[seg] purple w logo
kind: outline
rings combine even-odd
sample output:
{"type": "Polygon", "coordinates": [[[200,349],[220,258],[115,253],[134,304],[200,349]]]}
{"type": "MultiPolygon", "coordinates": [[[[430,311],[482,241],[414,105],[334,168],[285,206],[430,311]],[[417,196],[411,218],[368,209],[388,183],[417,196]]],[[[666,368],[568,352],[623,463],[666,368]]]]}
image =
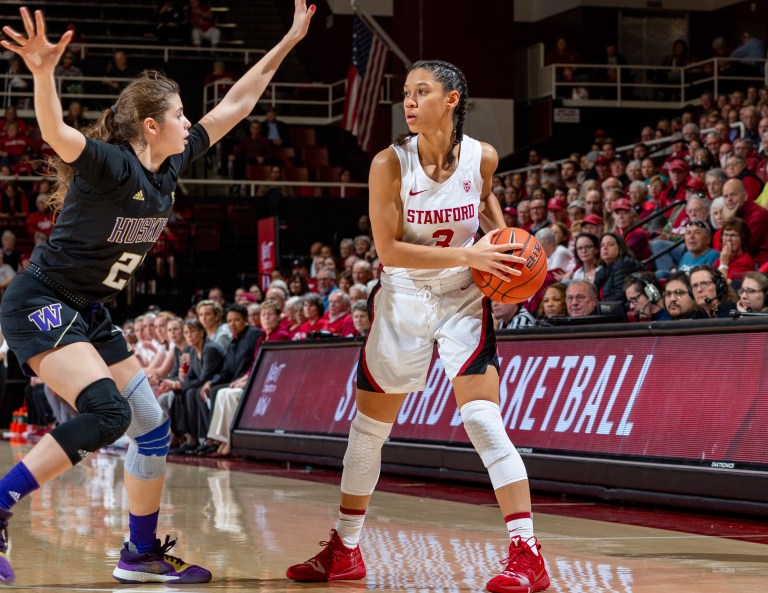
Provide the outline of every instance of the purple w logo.
{"type": "Polygon", "coordinates": [[[35,324],[41,331],[46,331],[52,328],[60,327],[62,324],[61,309],[62,305],[60,303],[56,303],[37,310],[28,316],[29,320],[35,324]]]}

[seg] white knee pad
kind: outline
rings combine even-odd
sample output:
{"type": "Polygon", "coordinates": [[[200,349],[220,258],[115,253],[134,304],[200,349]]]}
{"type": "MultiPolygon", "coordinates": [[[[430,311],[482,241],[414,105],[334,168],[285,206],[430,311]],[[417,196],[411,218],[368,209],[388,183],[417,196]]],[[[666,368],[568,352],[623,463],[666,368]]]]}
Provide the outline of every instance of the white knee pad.
{"type": "Polygon", "coordinates": [[[159,404],[149,384],[144,371],[140,369],[122,391],[122,395],[127,399],[131,409],[131,422],[126,434],[131,440],[125,460],[125,468],[132,475],[140,479],[147,480],[162,477],[165,472],[166,457],[169,450],[171,436],[170,431],[170,420],[159,404]]]}
{"type": "Polygon", "coordinates": [[[346,452],[344,458],[344,468],[341,481],[341,491],[346,494],[360,496],[366,496],[373,493],[379,477],[381,465],[381,448],[391,432],[393,424],[379,421],[368,417],[358,411],[351,425],[346,452]]]}
{"type": "Polygon", "coordinates": [[[527,479],[527,473],[522,459],[506,433],[498,404],[484,400],[476,400],[463,405],[460,410],[466,432],[488,471],[494,490],[509,484],[527,479]]]}

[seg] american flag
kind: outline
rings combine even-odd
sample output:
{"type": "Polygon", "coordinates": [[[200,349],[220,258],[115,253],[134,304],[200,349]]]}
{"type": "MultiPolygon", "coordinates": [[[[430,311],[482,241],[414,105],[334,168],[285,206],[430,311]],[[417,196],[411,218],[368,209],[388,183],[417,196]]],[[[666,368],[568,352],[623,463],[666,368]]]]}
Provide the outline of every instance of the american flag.
{"type": "Polygon", "coordinates": [[[348,73],[345,109],[341,125],[358,138],[358,143],[364,150],[368,150],[384,72],[387,50],[379,37],[368,27],[360,16],[355,15],[353,21],[352,57],[348,73]]]}

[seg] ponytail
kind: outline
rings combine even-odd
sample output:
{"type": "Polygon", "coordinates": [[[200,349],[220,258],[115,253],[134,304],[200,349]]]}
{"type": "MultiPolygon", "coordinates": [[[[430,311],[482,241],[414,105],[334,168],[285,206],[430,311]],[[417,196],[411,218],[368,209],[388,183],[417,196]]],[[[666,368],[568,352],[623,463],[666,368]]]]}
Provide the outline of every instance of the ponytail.
{"type": "MultiPolygon", "coordinates": [[[[148,117],[160,122],[164,121],[165,113],[170,106],[172,97],[179,94],[179,85],[156,70],[147,70],[127,85],[120,94],[115,104],[109,108],[103,110],[94,124],[83,129],[82,133],[88,138],[112,144],[129,146],[134,145],[141,147],[146,145],[142,130],[143,121],[148,117]]],[[[55,213],[61,210],[67,191],[75,173],[74,169],[62,161],[57,155],[49,159],[49,166],[56,179],[53,191],[48,201],[49,206],[55,213]]]]}

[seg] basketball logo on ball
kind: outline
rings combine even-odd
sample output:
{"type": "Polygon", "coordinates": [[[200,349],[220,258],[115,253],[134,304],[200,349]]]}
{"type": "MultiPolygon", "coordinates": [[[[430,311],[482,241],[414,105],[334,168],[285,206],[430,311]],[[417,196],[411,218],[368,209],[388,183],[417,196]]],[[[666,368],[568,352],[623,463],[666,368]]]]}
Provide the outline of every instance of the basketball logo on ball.
{"type": "Polygon", "coordinates": [[[515,275],[509,276],[507,280],[503,280],[488,272],[472,269],[472,275],[475,282],[481,292],[492,300],[509,304],[522,302],[527,300],[531,297],[541,288],[547,273],[547,259],[543,247],[535,237],[523,229],[511,227],[507,227],[498,232],[491,240],[491,244],[519,243],[523,245],[522,249],[509,251],[508,253],[526,259],[525,263],[504,262],[510,267],[521,272],[519,276],[515,275]]]}

